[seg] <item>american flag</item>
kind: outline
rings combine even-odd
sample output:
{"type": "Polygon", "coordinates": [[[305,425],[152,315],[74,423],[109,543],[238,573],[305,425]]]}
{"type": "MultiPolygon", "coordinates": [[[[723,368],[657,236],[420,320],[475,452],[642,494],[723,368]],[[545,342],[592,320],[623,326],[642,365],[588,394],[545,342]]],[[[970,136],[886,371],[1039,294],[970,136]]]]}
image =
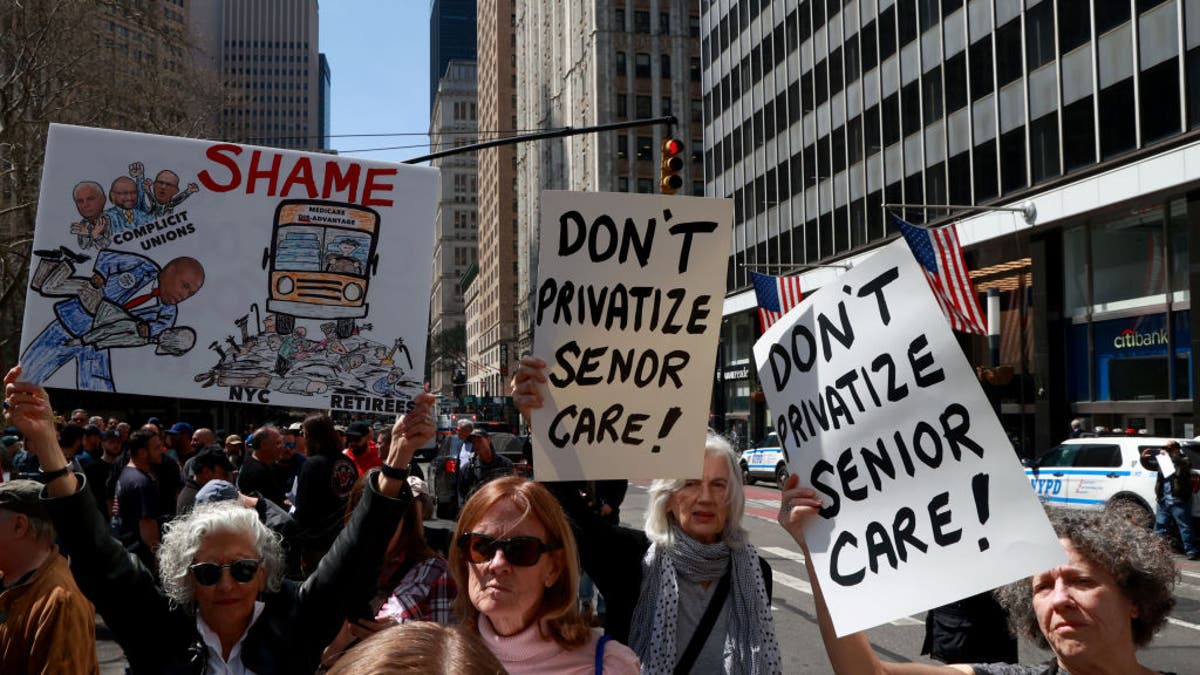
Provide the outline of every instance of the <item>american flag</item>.
{"type": "Polygon", "coordinates": [[[936,299],[952,328],[957,331],[987,335],[987,324],[962,254],[956,228],[953,224],[932,230],[912,225],[893,215],[894,222],[922,267],[936,299]]]}
{"type": "Polygon", "coordinates": [[[761,329],[764,332],[788,311],[801,302],[803,296],[801,291],[800,280],[798,276],[786,277],[776,277],[752,272],[752,279],[756,296],[761,329]]]}
{"type": "Polygon", "coordinates": [[[1000,363],[1014,366],[1014,370],[1019,373],[1024,373],[1026,364],[1032,361],[1033,343],[1032,299],[1033,291],[1026,275],[1017,288],[1005,294],[1008,309],[1002,312],[1000,363]]]}

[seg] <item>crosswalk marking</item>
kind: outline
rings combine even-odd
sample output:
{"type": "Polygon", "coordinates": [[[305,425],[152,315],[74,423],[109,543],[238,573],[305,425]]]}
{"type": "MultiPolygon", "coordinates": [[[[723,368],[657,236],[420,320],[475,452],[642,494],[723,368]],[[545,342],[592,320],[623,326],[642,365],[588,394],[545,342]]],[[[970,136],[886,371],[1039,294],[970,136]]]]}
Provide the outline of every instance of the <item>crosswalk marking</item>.
{"type": "Polygon", "coordinates": [[[1200,624],[1193,623],[1170,617],[1167,618],[1168,623],[1193,630],[1200,631],[1200,624]]]}
{"type": "Polygon", "coordinates": [[[773,582],[783,585],[797,591],[808,595],[812,595],[812,588],[810,583],[804,580],[782,572],[777,572],[773,570],[772,575],[773,582]]]}
{"type": "Polygon", "coordinates": [[[792,550],[780,547],[771,546],[768,546],[757,549],[761,552],[769,553],[775,556],[803,565],[805,559],[802,553],[792,550]]]}

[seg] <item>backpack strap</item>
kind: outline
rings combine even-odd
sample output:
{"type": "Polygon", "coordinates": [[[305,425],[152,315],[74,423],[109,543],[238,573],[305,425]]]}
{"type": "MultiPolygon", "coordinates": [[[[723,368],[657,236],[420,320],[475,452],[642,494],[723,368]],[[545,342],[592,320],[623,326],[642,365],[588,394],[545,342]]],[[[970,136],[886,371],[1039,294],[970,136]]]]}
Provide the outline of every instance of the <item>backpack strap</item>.
{"type": "Polygon", "coordinates": [[[595,653],[595,671],[596,675],[601,675],[603,671],[603,660],[605,648],[605,644],[612,639],[608,634],[601,636],[597,643],[595,653]]]}
{"type": "Polygon", "coordinates": [[[729,592],[732,563],[732,556],[725,573],[721,578],[707,607],[674,671],[674,675],[684,675],[690,672],[704,644],[707,640],[715,624],[717,618],[728,597],[729,592]]]}

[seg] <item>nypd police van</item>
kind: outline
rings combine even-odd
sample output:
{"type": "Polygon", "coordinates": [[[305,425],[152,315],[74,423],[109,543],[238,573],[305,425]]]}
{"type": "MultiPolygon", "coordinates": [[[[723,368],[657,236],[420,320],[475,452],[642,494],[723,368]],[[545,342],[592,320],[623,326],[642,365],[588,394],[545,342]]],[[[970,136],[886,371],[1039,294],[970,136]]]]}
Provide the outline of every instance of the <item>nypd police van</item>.
{"type": "MultiPolygon", "coordinates": [[[[1051,505],[1073,509],[1100,510],[1111,504],[1126,504],[1142,509],[1148,523],[1152,519],[1156,506],[1155,485],[1157,472],[1142,465],[1141,456],[1143,450],[1150,449],[1156,455],[1171,438],[1132,436],[1070,438],[1026,464],[1025,472],[1040,500],[1051,505]]],[[[1190,441],[1178,440],[1192,463],[1192,487],[1194,493],[1200,491],[1200,445],[1190,441]]],[[[1193,500],[1193,517],[1200,516],[1200,497],[1193,500]]]]}
{"type": "Polygon", "coordinates": [[[774,480],[781,489],[789,474],[778,436],[775,432],[770,432],[756,447],[742,451],[740,465],[743,483],[747,485],[753,485],[758,479],[774,480]]]}

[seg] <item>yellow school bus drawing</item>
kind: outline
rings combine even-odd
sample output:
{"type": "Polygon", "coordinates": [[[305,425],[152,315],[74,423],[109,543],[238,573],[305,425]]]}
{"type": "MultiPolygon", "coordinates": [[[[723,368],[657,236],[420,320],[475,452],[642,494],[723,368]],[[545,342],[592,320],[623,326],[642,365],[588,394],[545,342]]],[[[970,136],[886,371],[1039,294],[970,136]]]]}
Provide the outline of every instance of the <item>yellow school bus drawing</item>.
{"type": "Polygon", "coordinates": [[[336,320],[338,336],[344,338],[353,334],[356,320],[368,315],[367,297],[370,279],[378,269],[377,249],[379,222],[378,213],[368,208],[336,202],[309,200],[286,200],[277,205],[270,248],[264,248],[262,266],[269,271],[267,311],[274,313],[276,333],[287,334],[292,332],[296,318],[336,320]]]}

